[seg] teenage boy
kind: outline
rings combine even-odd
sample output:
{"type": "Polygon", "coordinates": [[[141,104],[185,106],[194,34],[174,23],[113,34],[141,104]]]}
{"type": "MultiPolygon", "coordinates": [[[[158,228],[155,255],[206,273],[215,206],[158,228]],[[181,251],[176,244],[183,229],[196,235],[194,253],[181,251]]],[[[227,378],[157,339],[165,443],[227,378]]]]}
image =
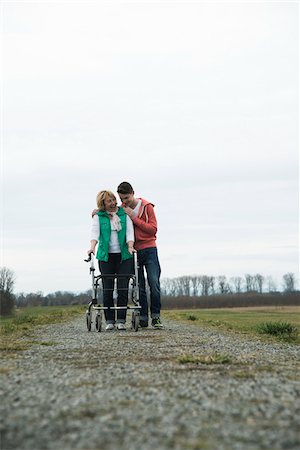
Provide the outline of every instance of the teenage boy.
{"type": "Polygon", "coordinates": [[[150,288],[150,310],[153,328],[162,328],[162,324],[160,318],[161,303],[160,286],[160,275],[161,271],[157,251],[156,242],[157,222],[154,210],[154,205],[146,200],[141,198],[135,198],[133,189],[130,183],[126,182],[122,182],[117,189],[124,210],[131,219],[134,225],[135,241],[134,246],[137,252],[139,267],[139,276],[140,298],[141,310],[140,323],[141,327],[148,327],[148,304],[146,292],[144,268],[146,270],[148,283],[150,288]]]}

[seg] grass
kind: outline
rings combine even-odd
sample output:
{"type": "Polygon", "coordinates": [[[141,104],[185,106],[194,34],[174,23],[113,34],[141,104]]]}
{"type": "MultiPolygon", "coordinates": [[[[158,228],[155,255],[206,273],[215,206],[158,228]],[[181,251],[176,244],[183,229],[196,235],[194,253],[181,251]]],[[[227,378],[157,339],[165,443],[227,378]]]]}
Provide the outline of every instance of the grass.
{"type": "Polygon", "coordinates": [[[39,307],[29,307],[17,309],[14,315],[6,317],[0,317],[0,331],[1,335],[14,333],[16,331],[27,331],[39,325],[45,325],[53,323],[63,322],[85,311],[86,307],[77,305],[75,306],[61,306],[39,307]]]}
{"type": "Polygon", "coordinates": [[[185,354],[178,357],[177,360],[180,364],[204,364],[208,365],[215,364],[227,364],[232,362],[230,357],[228,355],[224,355],[216,353],[215,354],[207,355],[195,355],[185,354]]]}
{"type": "Polygon", "coordinates": [[[290,342],[297,340],[298,336],[298,331],[297,327],[296,327],[291,324],[287,322],[264,322],[256,326],[257,331],[262,334],[267,334],[275,336],[285,341],[290,342]]]}
{"type": "MultiPolygon", "coordinates": [[[[177,310],[163,311],[163,317],[185,322],[195,326],[214,328],[226,331],[240,333],[251,336],[255,336],[274,341],[282,340],[296,344],[300,343],[299,333],[300,321],[300,307],[267,307],[263,308],[230,308],[225,309],[177,310]]],[[[5,354],[13,356],[18,352],[26,349],[35,344],[50,346],[57,344],[51,341],[35,341],[33,331],[39,326],[68,321],[74,317],[84,314],[86,305],[73,305],[75,306],[30,307],[17,310],[14,316],[0,318],[0,351],[5,354]]],[[[141,338],[145,339],[144,334],[141,338]]]]}
{"type": "Polygon", "coordinates": [[[30,307],[17,309],[13,316],[0,318],[0,335],[1,339],[0,346],[0,351],[2,354],[14,356],[19,351],[25,350],[34,344],[49,346],[57,344],[51,341],[35,341],[33,338],[33,333],[36,328],[43,325],[65,322],[80,314],[81,315],[85,312],[86,306],[74,306],[30,307]]]}
{"type": "Polygon", "coordinates": [[[195,326],[209,328],[216,328],[222,331],[226,331],[238,333],[274,341],[282,340],[296,344],[300,343],[299,333],[300,325],[300,307],[267,307],[263,308],[238,308],[210,309],[176,310],[163,311],[163,318],[180,321],[191,324],[191,326],[195,326]],[[270,332],[265,330],[278,330],[283,328],[278,326],[278,323],[285,324],[285,332],[270,332]]]}
{"type": "Polygon", "coordinates": [[[187,320],[189,320],[193,321],[197,320],[197,317],[195,315],[191,314],[187,316],[187,320]]]}

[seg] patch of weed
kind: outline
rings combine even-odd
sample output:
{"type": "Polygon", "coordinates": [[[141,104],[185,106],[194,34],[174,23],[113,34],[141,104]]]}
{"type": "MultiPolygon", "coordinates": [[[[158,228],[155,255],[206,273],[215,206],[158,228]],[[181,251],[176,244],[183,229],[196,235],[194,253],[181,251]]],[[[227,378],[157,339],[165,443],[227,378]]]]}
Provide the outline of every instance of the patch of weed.
{"type": "Polygon", "coordinates": [[[217,353],[213,354],[207,355],[197,355],[185,354],[177,358],[177,361],[181,364],[204,364],[208,365],[213,364],[227,364],[232,362],[230,357],[228,355],[224,355],[217,353]]]}
{"type": "Polygon", "coordinates": [[[235,378],[242,379],[250,379],[254,378],[255,373],[245,370],[238,370],[234,372],[231,372],[230,375],[235,378]]]}
{"type": "Polygon", "coordinates": [[[0,367],[0,374],[9,374],[13,369],[12,367],[0,367]]]}
{"type": "Polygon", "coordinates": [[[83,306],[79,305],[74,306],[30,307],[17,310],[15,315],[8,317],[0,317],[0,333],[1,337],[0,350],[4,355],[9,357],[16,356],[18,352],[28,349],[31,345],[36,343],[42,345],[56,345],[56,343],[51,341],[47,343],[34,341],[33,336],[36,327],[56,323],[60,323],[68,321],[79,315],[84,313],[83,306]]]}
{"type": "Polygon", "coordinates": [[[38,341],[34,343],[44,346],[54,346],[58,344],[57,342],[53,341],[44,341],[38,342],[38,341]]]}
{"type": "Polygon", "coordinates": [[[187,318],[187,320],[194,321],[198,320],[198,318],[194,315],[190,314],[192,315],[188,315],[187,318]]]}
{"type": "Polygon", "coordinates": [[[296,340],[298,336],[298,329],[294,326],[288,322],[264,322],[257,325],[256,329],[258,333],[262,334],[266,334],[275,336],[287,342],[296,340]]]}

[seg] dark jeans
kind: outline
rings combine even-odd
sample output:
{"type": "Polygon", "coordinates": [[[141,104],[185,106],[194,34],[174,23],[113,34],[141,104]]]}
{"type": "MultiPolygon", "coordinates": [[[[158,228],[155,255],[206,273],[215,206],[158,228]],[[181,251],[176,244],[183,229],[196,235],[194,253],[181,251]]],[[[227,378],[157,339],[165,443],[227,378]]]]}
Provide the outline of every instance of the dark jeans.
{"type": "Polygon", "coordinates": [[[150,309],[151,317],[154,318],[160,317],[161,304],[160,285],[160,278],[161,270],[158,258],[157,249],[156,247],[152,247],[141,250],[138,250],[137,255],[138,256],[139,270],[138,274],[139,278],[139,287],[141,310],[141,320],[148,321],[148,304],[146,292],[145,279],[144,269],[146,269],[147,276],[147,280],[149,285],[150,291],[150,309]]]}
{"type": "MultiPolygon", "coordinates": [[[[121,262],[121,253],[109,253],[107,262],[102,261],[98,261],[100,273],[104,275],[107,274],[133,274],[133,258],[131,258],[121,262]]],[[[114,289],[114,277],[102,279],[103,289],[103,305],[106,307],[114,307],[113,293],[114,289]]],[[[117,289],[118,295],[117,302],[117,306],[127,306],[128,302],[128,290],[129,278],[126,277],[117,279],[117,289]]],[[[105,318],[107,323],[115,323],[115,310],[104,310],[105,318]]],[[[117,310],[117,322],[125,323],[127,310],[117,310]]]]}

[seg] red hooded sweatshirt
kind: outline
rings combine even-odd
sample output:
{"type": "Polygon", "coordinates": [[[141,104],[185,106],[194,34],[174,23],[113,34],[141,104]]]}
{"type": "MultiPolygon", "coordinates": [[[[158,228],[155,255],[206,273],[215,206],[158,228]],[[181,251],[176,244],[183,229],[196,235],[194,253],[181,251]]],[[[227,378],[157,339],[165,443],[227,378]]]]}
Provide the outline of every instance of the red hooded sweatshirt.
{"type": "Polygon", "coordinates": [[[142,202],[137,215],[133,220],[135,237],[135,242],[134,246],[136,250],[140,250],[152,247],[156,247],[156,242],[157,222],[154,210],[154,205],[146,200],[141,198],[139,200],[143,201],[142,202]]]}

